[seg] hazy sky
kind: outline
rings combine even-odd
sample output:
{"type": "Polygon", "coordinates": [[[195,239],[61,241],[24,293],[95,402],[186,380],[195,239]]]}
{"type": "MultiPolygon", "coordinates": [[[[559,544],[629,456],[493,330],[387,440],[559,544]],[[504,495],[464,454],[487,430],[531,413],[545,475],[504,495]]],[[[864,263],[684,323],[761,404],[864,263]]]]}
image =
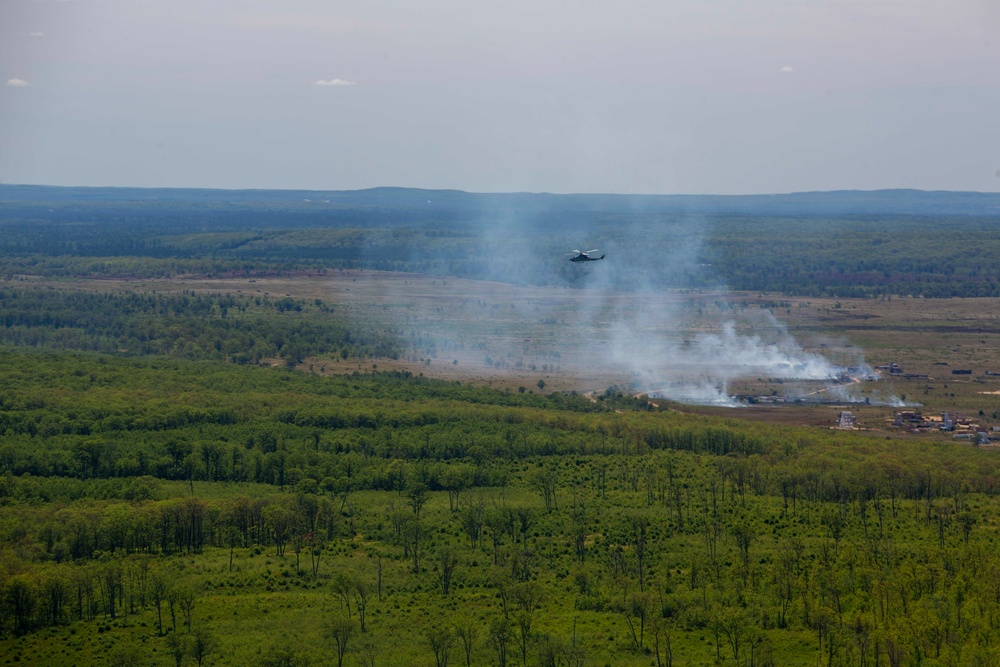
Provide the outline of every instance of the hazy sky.
{"type": "Polygon", "coordinates": [[[993,0],[516,0],[489,3],[466,0],[267,1],[259,0],[0,0],[0,181],[7,183],[189,187],[347,189],[387,185],[490,191],[665,193],[753,193],[900,187],[1000,191],[1000,2],[993,0]]]}

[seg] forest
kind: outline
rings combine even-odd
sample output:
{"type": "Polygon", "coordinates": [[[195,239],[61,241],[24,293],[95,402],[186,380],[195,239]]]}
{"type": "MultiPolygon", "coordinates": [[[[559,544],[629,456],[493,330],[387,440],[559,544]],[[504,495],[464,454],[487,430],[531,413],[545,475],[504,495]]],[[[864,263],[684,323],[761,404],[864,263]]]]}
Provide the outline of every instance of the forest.
{"type": "Polygon", "coordinates": [[[909,191],[852,192],[743,197],[639,197],[529,194],[498,195],[385,188],[364,191],[320,193],[288,191],[188,191],[0,186],[0,276],[36,275],[70,277],[77,275],[111,278],[293,274],[355,268],[423,273],[547,286],[584,287],[579,275],[557,259],[581,244],[599,245],[609,256],[602,281],[619,290],[718,287],[809,296],[869,297],[905,295],[939,298],[1000,296],[1000,269],[994,259],[1000,252],[996,229],[1000,196],[980,193],[933,193],[909,191]]]}
{"type": "Polygon", "coordinates": [[[992,451],[698,417],[660,408],[567,396],[501,391],[396,374],[345,375],[335,379],[221,361],[134,359],[82,353],[19,350],[4,352],[0,509],[4,554],[3,630],[8,654],[39,663],[120,661],[140,641],[151,663],[178,659],[275,664],[278,658],[306,663],[444,664],[448,659],[469,664],[991,664],[1000,638],[1000,564],[995,554],[1000,467],[992,451]],[[258,624],[262,614],[283,629],[284,643],[258,624]],[[259,632],[257,653],[236,637],[259,632]]]}
{"type": "Polygon", "coordinates": [[[321,354],[336,357],[398,357],[401,348],[392,333],[369,326],[365,331],[349,330],[338,322],[333,308],[316,299],[312,303],[288,297],[250,296],[226,294],[179,294],[99,293],[14,288],[0,291],[0,342],[6,345],[95,351],[131,355],[165,355],[196,359],[219,359],[242,363],[260,363],[263,359],[279,358],[294,365],[307,357],[321,354]]]}
{"type": "MultiPolygon", "coordinates": [[[[279,275],[332,277],[347,269],[382,269],[522,283],[587,288],[561,258],[569,228],[632,260],[608,266],[604,287],[615,290],[738,288],[772,295],[777,305],[790,295],[1000,297],[994,201],[956,193],[818,193],[804,199],[655,199],[384,190],[349,193],[72,190],[0,186],[0,653],[5,664],[74,665],[431,666],[567,667],[980,666],[1000,664],[1000,463],[996,449],[882,428],[855,432],[746,419],[738,411],[703,413],[613,387],[590,393],[547,390],[541,375],[514,388],[389,369],[392,361],[419,356],[407,330],[328,297],[262,293],[250,279],[279,275]],[[533,220],[552,215],[553,225],[513,224],[526,233],[507,251],[482,234],[484,200],[533,220]],[[240,276],[248,291],[211,287],[219,276],[240,276]],[[664,258],[689,257],[657,270],[664,258]]],[[[990,332],[975,335],[987,355],[990,332]]]]}

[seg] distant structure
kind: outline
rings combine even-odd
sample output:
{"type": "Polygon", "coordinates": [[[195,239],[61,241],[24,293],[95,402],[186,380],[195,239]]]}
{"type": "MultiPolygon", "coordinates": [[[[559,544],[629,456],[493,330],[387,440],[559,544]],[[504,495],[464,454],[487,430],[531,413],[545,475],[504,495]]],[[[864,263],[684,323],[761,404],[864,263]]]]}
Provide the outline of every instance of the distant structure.
{"type": "MultiPolygon", "coordinates": [[[[970,418],[960,413],[948,412],[941,413],[940,416],[924,416],[918,411],[903,411],[895,413],[893,425],[913,433],[933,431],[952,432],[954,439],[970,440],[979,445],[990,444],[990,439],[986,428],[981,426],[970,418]]],[[[998,427],[993,427],[995,431],[998,427]]]]}
{"type": "Polygon", "coordinates": [[[924,379],[928,378],[928,374],[906,373],[900,366],[894,362],[890,362],[889,364],[885,365],[876,366],[876,369],[882,371],[886,372],[892,377],[908,379],[924,379]]]}
{"type": "Polygon", "coordinates": [[[837,428],[843,430],[857,430],[857,417],[848,411],[840,411],[837,421],[837,428]]]}
{"type": "Polygon", "coordinates": [[[924,419],[923,415],[917,411],[903,411],[895,413],[893,425],[904,429],[911,432],[924,431],[928,430],[930,426],[928,421],[924,419]]]}
{"type": "Polygon", "coordinates": [[[954,431],[955,426],[951,413],[946,412],[941,415],[941,419],[940,430],[945,431],[954,431]]]}

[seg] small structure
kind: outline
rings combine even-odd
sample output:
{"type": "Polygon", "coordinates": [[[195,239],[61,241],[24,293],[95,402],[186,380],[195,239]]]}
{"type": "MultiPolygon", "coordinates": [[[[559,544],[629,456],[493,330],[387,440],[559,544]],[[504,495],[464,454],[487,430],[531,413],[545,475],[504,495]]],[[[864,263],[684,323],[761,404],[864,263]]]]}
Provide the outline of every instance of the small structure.
{"type": "Polygon", "coordinates": [[[950,413],[946,412],[941,415],[942,418],[940,426],[940,430],[945,431],[950,431],[954,430],[954,422],[950,413]]]}
{"type": "Polygon", "coordinates": [[[857,417],[848,411],[840,411],[837,421],[837,428],[843,430],[857,430],[857,417]]]}
{"type": "Polygon", "coordinates": [[[924,425],[925,421],[922,414],[916,411],[903,411],[895,413],[894,421],[894,425],[900,427],[910,429],[924,425]]]}

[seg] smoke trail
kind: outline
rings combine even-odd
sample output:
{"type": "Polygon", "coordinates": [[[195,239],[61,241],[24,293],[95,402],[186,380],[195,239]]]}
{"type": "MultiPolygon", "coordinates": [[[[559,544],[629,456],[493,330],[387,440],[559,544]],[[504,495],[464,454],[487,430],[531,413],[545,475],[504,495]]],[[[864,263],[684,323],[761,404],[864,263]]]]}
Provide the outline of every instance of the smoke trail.
{"type": "MultiPolygon", "coordinates": [[[[607,346],[596,346],[593,351],[607,364],[634,378],[634,389],[683,403],[734,407],[744,405],[728,390],[734,380],[744,378],[761,377],[779,381],[820,381],[836,388],[848,369],[804,348],[768,309],[742,310],[720,308],[710,316],[682,300],[642,299],[641,294],[661,294],[664,284],[713,286],[718,302],[729,302],[728,293],[718,276],[701,259],[706,229],[690,220],[686,225],[645,229],[629,238],[637,253],[624,249],[625,261],[618,264],[614,255],[609,255],[616,270],[595,274],[586,287],[606,296],[600,305],[610,323],[607,346]],[[625,300],[613,292],[625,282],[641,297],[625,300]],[[630,274],[623,281],[623,270],[630,274]],[[640,261],[629,261],[637,255],[640,261]]],[[[855,376],[876,376],[862,359],[853,362],[855,376]]],[[[577,329],[582,333],[588,330],[582,326],[577,329]]]]}
{"type": "MultiPolygon", "coordinates": [[[[534,360],[570,357],[578,368],[585,365],[602,370],[601,375],[628,378],[631,388],[685,403],[730,406],[742,405],[730,389],[738,379],[763,378],[781,382],[824,382],[827,388],[802,390],[814,394],[828,390],[828,396],[865,400],[858,387],[841,385],[848,368],[804,347],[767,308],[733,308],[725,283],[706,261],[704,249],[710,235],[709,222],[675,214],[656,217],[642,211],[610,213],[607,219],[568,223],[566,210],[549,226],[544,212],[500,208],[474,213],[462,232],[471,235],[474,251],[467,261],[476,268],[475,277],[524,285],[544,286],[548,296],[506,299],[505,314],[494,325],[488,321],[495,311],[449,316],[440,311],[431,316],[452,342],[487,358],[482,367],[496,370],[496,360],[534,370],[534,360]],[[597,247],[608,256],[604,262],[569,263],[566,252],[597,247]]],[[[852,361],[854,376],[874,375],[861,358],[852,361]]],[[[468,295],[454,294],[455,303],[468,295]]],[[[461,363],[471,363],[472,352],[461,363]]]]}
{"type": "MultiPolygon", "coordinates": [[[[645,332],[641,326],[633,326],[643,315],[629,321],[621,320],[615,328],[611,350],[611,361],[644,378],[649,390],[662,397],[693,404],[732,405],[740,404],[728,393],[729,384],[735,379],[756,376],[786,380],[833,380],[844,371],[819,354],[806,352],[769,311],[756,311],[741,324],[734,319],[725,319],[717,325],[717,330],[697,332],[678,342],[675,334],[664,332],[645,332]]],[[[690,314],[678,309],[676,318],[683,318],[690,314]]],[[[680,319],[679,325],[683,331],[686,323],[680,319]]]]}

